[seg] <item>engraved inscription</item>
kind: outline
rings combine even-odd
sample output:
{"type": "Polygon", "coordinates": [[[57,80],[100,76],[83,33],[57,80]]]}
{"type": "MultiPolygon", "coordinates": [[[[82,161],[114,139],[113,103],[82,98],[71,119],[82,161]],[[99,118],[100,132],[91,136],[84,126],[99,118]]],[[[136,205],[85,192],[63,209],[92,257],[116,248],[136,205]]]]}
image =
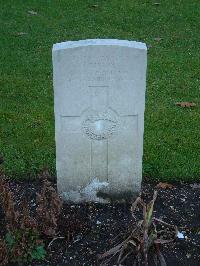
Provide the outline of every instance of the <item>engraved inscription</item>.
{"type": "Polygon", "coordinates": [[[87,115],[84,118],[84,119],[82,123],[82,127],[85,134],[91,139],[98,140],[102,140],[107,139],[113,135],[116,131],[118,126],[119,126],[119,121],[117,113],[110,108],[109,108],[103,112],[99,112],[94,110],[91,110],[87,111],[87,115]]]}
{"type": "Polygon", "coordinates": [[[114,56],[109,54],[105,55],[105,51],[103,54],[99,53],[98,56],[89,54],[88,56],[83,54],[80,59],[80,55],[76,55],[72,54],[68,56],[70,56],[68,68],[68,76],[69,80],[72,79],[80,79],[80,74],[83,75],[84,79],[89,80],[95,80],[99,81],[108,80],[113,80],[111,79],[118,80],[131,79],[132,75],[132,71],[127,63],[130,59],[130,55],[129,57],[123,54],[123,56],[118,54],[114,56]],[[75,63],[81,61],[82,63],[78,65],[75,63]],[[123,68],[120,66],[123,65],[123,68]]]}

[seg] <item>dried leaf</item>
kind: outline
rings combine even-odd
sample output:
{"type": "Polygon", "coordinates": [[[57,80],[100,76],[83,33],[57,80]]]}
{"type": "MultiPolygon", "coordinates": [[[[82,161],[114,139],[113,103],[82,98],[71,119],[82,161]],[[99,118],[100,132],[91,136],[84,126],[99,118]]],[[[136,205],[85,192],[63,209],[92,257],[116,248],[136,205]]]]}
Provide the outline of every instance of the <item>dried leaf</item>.
{"type": "Polygon", "coordinates": [[[163,224],[164,225],[165,225],[174,229],[176,233],[176,236],[178,231],[176,226],[170,224],[165,222],[160,219],[153,217],[153,220],[163,224]]]}
{"type": "Polygon", "coordinates": [[[114,254],[118,254],[116,253],[120,252],[121,249],[124,243],[123,241],[122,243],[121,243],[107,251],[101,255],[99,255],[99,259],[101,259],[105,258],[114,254]]]}
{"type": "Polygon", "coordinates": [[[154,40],[159,42],[160,41],[163,39],[159,37],[155,37],[154,40]]]}
{"type": "Polygon", "coordinates": [[[100,7],[96,4],[92,4],[94,5],[90,5],[89,7],[92,8],[96,8],[100,7]]]}
{"type": "Polygon", "coordinates": [[[137,197],[137,198],[133,203],[131,207],[131,212],[133,217],[136,217],[134,215],[135,209],[136,209],[138,205],[142,205],[143,207],[144,204],[141,198],[139,197],[137,197]]]}
{"type": "Polygon", "coordinates": [[[157,232],[153,231],[151,231],[148,237],[147,249],[148,251],[150,247],[154,244],[154,240],[158,239],[157,238],[157,232]]]}
{"type": "Polygon", "coordinates": [[[174,188],[174,186],[172,184],[160,182],[161,183],[157,184],[156,188],[169,189],[174,188]]]}
{"type": "Polygon", "coordinates": [[[192,102],[177,102],[176,105],[182,107],[187,107],[188,108],[196,106],[196,104],[192,102]]]}
{"type": "Polygon", "coordinates": [[[158,254],[158,258],[160,262],[161,266],[167,266],[166,262],[164,257],[160,251],[159,250],[157,256],[158,254]]]}
{"type": "Polygon", "coordinates": [[[35,11],[31,10],[27,12],[29,13],[28,14],[32,15],[36,15],[39,14],[35,11]]]}
{"type": "Polygon", "coordinates": [[[133,240],[129,240],[129,242],[127,243],[129,243],[136,247],[137,245],[135,241],[133,240]]]}
{"type": "Polygon", "coordinates": [[[123,260],[125,253],[124,255],[125,250],[127,247],[127,245],[125,245],[121,248],[120,253],[118,257],[117,264],[120,265],[121,264],[121,260],[123,260]]]}
{"type": "Polygon", "coordinates": [[[155,201],[157,197],[157,191],[154,191],[153,199],[148,205],[147,203],[146,218],[147,222],[146,220],[148,226],[150,226],[150,225],[152,221],[153,210],[155,201]]]}
{"type": "Polygon", "coordinates": [[[18,32],[14,35],[17,36],[22,36],[28,34],[25,32],[18,32]]]}
{"type": "Polygon", "coordinates": [[[131,251],[126,254],[126,255],[121,258],[119,265],[123,265],[122,264],[126,259],[132,252],[132,249],[131,251]]]}

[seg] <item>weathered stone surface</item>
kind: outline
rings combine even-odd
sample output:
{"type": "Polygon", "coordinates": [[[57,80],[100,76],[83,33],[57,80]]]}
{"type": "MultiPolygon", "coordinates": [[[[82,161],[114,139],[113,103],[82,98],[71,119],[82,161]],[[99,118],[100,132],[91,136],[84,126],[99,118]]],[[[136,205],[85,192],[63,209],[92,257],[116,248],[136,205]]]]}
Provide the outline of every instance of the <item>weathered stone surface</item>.
{"type": "Polygon", "coordinates": [[[145,95],[146,77],[146,45],[138,42],[117,40],[102,40],[98,39],[58,43],[53,46],[53,71],[55,104],[56,154],[57,182],[59,191],[64,199],[75,201],[105,201],[98,195],[104,195],[105,197],[120,196],[130,193],[139,192],[142,176],[142,163],[145,95]]]}

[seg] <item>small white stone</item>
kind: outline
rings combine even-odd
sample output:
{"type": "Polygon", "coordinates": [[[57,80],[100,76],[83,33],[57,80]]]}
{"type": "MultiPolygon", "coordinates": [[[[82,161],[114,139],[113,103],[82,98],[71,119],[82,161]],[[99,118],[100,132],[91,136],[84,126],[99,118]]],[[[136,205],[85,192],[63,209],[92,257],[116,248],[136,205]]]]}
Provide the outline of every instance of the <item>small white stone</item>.
{"type": "Polygon", "coordinates": [[[178,231],[177,236],[179,239],[184,239],[185,238],[183,233],[178,231]]]}

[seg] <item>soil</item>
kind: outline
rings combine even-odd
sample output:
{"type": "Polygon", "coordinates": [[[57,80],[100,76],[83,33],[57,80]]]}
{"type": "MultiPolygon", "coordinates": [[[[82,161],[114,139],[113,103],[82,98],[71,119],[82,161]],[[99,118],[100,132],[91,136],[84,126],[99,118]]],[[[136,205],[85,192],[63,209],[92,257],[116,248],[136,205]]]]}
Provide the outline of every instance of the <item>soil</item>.
{"type": "MultiPolygon", "coordinates": [[[[116,241],[119,241],[127,231],[132,221],[130,207],[130,203],[115,203],[103,205],[94,203],[74,204],[64,204],[58,227],[58,233],[54,240],[46,238],[45,240],[48,252],[45,261],[41,262],[33,262],[25,265],[29,265],[46,266],[55,265],[59,266],[64,265],[82,265],[91,266],[100,265],[101,263],[98,259],[98,255],[103,253],[116,245],[116,241]]],[[[179,232],[184,233],[184,239],[176,239],[173,243],[162,245],[162,252],[168,265],[200,265],[200,184],[195,183],[191,184],[185,183],[174,184],[173,188],[157,188],[155,184],[144,182],[142,185],[142,198],[147,202],[152,199],[153,191],[157,189],[158,195],[154,210],[154,216],[172,225],[177,225],[179,232]]],[[[14,194],[17,205],[24,196],[29,200],[30,208],[34,209],[36,205],[35,199],[35,195],[41,186],[39,182],[12,182],[9,184],[14,194]]],[[[130,261],[123,263],[123,265],[135,265],[130,261]]],[[[117,265],[114,260],[106,265],[117,265]]],[[[3,218],[1,210],[0,212],[0,220],[3,218]]]]}

